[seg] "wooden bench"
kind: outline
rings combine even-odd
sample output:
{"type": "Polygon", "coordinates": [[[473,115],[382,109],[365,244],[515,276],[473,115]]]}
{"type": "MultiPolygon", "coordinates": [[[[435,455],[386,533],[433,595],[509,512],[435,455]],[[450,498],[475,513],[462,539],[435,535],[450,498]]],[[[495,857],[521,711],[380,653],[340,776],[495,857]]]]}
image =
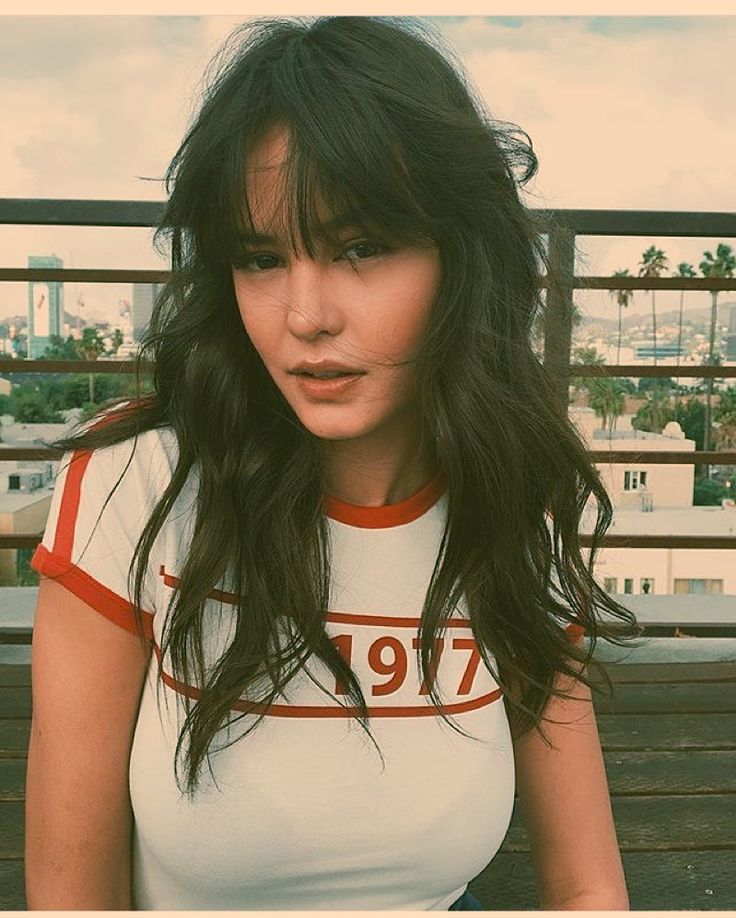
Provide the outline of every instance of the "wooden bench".
{"type": "MultiPolygon", "coordinates": [[[[633,910],[736,910],[736,640],[655,638],[641,651],[632,652],[625,663],[598,663],[607,668],[615,686],[613,701],[597,694],[596,707],[617,830],[633,910]],[[702,656],[698,662],[651,662],[662,645],[670,657],[702,656]]],[[[15,643],[0,644],[0,910],[25,909],[23,886],[23,810],[25,765],[31,712],[29,628],[16,623],[6,636],[15,643]]],[[[470,886],[489,910],[533,910],[538,908],[534,875],[525,831],[516,806],[509,831],[497,856],[470,886]]],[[[606,654],[620,652],[611,646],[606,654]]]]}

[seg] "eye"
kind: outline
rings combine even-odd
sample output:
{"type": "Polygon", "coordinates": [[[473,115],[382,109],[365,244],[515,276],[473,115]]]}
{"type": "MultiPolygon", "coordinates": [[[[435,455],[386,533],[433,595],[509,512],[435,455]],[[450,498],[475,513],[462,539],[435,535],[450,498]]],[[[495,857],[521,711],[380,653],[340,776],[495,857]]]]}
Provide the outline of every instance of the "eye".
{"type": "Polygon", "coordinates": [[[234,260],[233,264],[236,269],[256,273],[270,270],[278,266],[280,262],[279,256],[269,253],[243,253],[234,260]]]}
{"type": "Polygon", "coordinates": [[[384,253],[388,251],[387,247],[376,242],[368,240],[359,240],[349,244],[349,246],[343,250],[343,256],[350,262],[355,263],[384,253]]]}

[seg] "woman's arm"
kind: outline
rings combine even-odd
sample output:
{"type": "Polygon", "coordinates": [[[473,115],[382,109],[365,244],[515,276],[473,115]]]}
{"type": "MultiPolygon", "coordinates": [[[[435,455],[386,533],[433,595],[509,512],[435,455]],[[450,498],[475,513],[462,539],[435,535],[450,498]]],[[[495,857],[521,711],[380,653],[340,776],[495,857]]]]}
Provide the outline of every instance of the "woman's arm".
{"type": "Polygon", "coordinates": [[[559,723],[542,722],[543,729],[555,748],[548,747],[535,730],[520,738],[514,743],[517,788],[529,837],[537,881],[541,908],[547,910],[629,910],[629,904],[622,863],[617,841],[603,759],[590,691],[584,683],[575,681],[573,690],[571,677],[558,676],[558,684],[575,696],[573,701],[551,697],[544,715],[559,723]]]}
{"type": "Polygon", "coordinates": [[[128,788],[128,761],[140,698],[150,652],[137,636],[112,623],[54,580],[41,578],[35,616],[32,656],[33,712],[27,774],[25,868],[28,909],[130,909],[130,855],[132,820],[128,788]]]}

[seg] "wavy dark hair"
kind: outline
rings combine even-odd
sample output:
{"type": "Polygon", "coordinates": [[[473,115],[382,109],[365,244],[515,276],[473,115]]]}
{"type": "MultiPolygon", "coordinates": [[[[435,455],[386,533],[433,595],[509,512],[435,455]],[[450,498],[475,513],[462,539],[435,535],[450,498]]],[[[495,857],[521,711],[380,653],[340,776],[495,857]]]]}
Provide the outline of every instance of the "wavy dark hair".
{"type": "MultiPolygon", "coordinates": [[[[176,679],[202,686],[199,700],[183,699],[186,714],[177,749],[177,781],[193,794],[219,729],[238,720],[230,704],[245,693],[273,702],[312,653],[344,684],[368,732],[369,718],[359,682],[324,631],[330,573],[320,441],[305,429],[272,381],[244,329],[234,295],[232,273],[239,237],[251,221],[244,182],[249,153],[271,127],[285,124],[289,133],[285,212],[292,240],[313,256],[317,200],[402,244],[431,240],[440,252],[441,280],[417,363],[420,412],[448,486],[448,518],[422,613],[420,660],[423,673],[431,671],[432,650],[445,620],[463,597],[483,659],[501,686],[514,736],[539,729],[551,694],[568,696],[555,680],[559,672],[593,685],[586,669],[600,635],[622,645],[639,632],[633,614],[600,588],[592,574],[598,543],[613,519],[610,499],[572,423],[557,408],[555,390],[532,348],[533,326],[544,310],[538,280],[545,263],[539,228],[519,199],[519,187],[535,173],[537,161],[526,133],[490,117],[452,54],[422,20],[361,17],[253,20],[234,32],[208,70],[201,107],[165,174],[168,200],[155,240],[159,249],[170,246],[172,274],[157,301],[136,362],[136,399],[106,422],[50,443],[62,450],[93,450],[133,438],[151,428],[172,427],[180,449],[170,482],[147,522],[131,563],[129,584],[138,611],[151,546],[194,465],[200,486],[191,546],[166,616],[161,651],[170,655],[176,679]],[[204,605],[230,564],[237,597],[235,639],[214,667],[205,666],[204,605]],[[597,517],[587,564],[582,555],[578,527],[590,498],[596,500],[597,517]],[[561,623],[580,624],[590,639],[587,645],[570,645],[561,623]],[[279,649],[277,626],[283,610],[288,609],[289,646],[279,649]],[[143,396],[140,381],[151,371],[153,393],[143,396]],[[618,620],[615,631],[601,620],[601,610],[618,620]],[[262,690],[264,670],[271,686],[262,690]]],[[[241,738],[261,722],[253,715],[241,738]]]]}

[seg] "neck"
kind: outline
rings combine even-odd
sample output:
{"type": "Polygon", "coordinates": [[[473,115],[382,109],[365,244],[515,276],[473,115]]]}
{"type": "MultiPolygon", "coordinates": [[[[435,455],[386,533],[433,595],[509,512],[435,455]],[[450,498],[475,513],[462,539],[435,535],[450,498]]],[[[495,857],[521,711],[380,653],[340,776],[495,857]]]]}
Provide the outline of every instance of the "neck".
{"type": "Polygon", "coordinates": [[[371,507],[398,503],[410,497],[424,486],[432,477],[436,470],[436,456],[426,443],[422,449],[417,431],[408,431],[390,444],[362,441],[325,441],[324,448],[327,488],[329,495],[351,504],[371,507]]]}

